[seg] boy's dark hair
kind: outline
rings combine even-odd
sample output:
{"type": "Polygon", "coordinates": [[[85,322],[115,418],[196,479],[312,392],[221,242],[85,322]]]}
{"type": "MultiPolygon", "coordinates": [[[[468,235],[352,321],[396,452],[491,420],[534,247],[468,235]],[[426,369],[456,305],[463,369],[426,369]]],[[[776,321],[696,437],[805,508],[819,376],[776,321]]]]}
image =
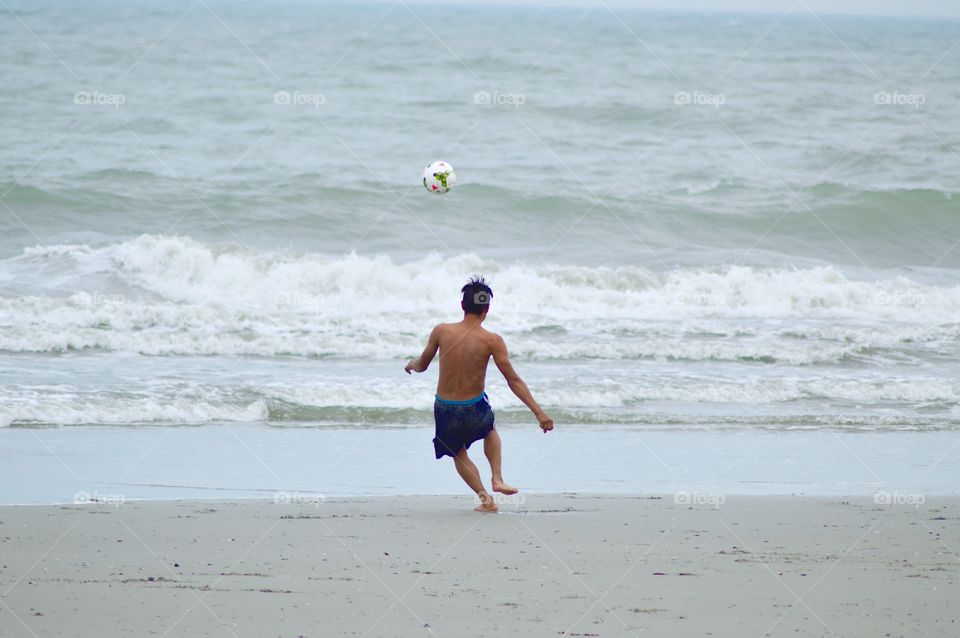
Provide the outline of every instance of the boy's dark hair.
{"type": "Polygon", "coordinates": [[[489,285],[482,276],[477,275],[470,278],[467,283],[461,288],[462,296],[461,308],[467,313],[481,315],[489,309],[490,302],[493,296],[493,292],[489,285]]]}

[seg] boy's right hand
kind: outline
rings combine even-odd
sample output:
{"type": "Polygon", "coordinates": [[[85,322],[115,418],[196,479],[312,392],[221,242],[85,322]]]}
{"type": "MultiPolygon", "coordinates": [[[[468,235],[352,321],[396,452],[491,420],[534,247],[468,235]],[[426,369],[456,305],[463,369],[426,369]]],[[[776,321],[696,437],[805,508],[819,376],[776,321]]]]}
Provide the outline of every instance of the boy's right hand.
{"type": "Polygon", "coordinates": [[[537,416],[540,428],[546,433],[554,429],[554,423],[552,419],[544,413],[537,416]]]}

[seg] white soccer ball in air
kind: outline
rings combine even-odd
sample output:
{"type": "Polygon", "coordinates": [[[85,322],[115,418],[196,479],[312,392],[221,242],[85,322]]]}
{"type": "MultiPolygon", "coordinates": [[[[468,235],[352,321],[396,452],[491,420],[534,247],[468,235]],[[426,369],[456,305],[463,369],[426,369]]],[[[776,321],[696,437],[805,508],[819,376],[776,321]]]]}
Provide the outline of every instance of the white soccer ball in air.
{"type": "Polygon", "coordinates": [[[425,167],[423,174],[423,185],[429,191],[440,194],[448,192],[456,184],[456,175],[452,166],[443,161],[436,161],[425,167]]]}

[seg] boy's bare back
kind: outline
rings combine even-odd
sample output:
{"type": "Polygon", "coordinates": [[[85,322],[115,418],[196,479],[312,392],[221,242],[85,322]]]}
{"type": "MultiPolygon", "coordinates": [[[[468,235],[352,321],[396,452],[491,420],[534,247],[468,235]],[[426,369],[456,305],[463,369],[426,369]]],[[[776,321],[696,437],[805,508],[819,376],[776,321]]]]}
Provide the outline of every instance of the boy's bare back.
{"type": "Polygon", "coordinates": [[[503,339],[473,322],[438,324],[434,329],[437,334],[439,350],[439,377],[436,394],[447,400],[458,401],[470,399],[483,393],[485,388],[485,377],[488,363],[496,348],[496,342],[503,339]]]}

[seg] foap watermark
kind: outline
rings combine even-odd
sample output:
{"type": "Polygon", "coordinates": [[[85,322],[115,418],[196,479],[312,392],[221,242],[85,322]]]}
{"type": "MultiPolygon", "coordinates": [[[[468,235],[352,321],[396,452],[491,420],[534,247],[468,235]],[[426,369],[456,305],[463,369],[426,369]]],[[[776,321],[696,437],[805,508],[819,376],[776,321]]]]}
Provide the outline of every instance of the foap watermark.
{"type": "Polygon", "coordinates": [[[326,103],[326,98],[324,94],[318,93],[304,93],[297,91],[290,92],[288,91],[276,91],[273,96],[273,101],[275,105],[311,106],[314,108],[318,108],[326,103]]]}
{"type": "Polygon", "coordinates": [[[680,303],[685,305],[704,306],[711,307],[725,305],[727,301],[725,296],[708,292],[687,292],[678,296],[677,299],[680,303]]]}
{"type": "Polygon", "coordinates": [[[894,292],[882,291],[877,294],[876,301],[877,304],[891,306],[900,306],[919,307],[926,304],[926,294],[915,291],[900,291],[894,292]]]}
{"type": "Polygon", "coordinates": [[[726,499],[725,495],[721,493],[708,493],[696,491],[690,492],[683,491],[674,493],[674,503],[678,505],[697,506],[708,506],[717,509],[725,503],[726,499]]]}
{"type": "Polygon", "coordinates": [[[879,491],[874,494],[873,500],[876,505],[885,505],[889,506],[896,505],[903,505],[912,506],[916,508],[925,503],[926,499],[924,494],[894,492],[879,491]]]}
{"type": "Polygon", "coordinates": [[[124,494],[105,494],[97,491],[91,492],[81,491],[74,494],[73,501],[74,505],[95,504],[102,504],[111,505],[118,507],[124,504],[126,500],[124,494]]]}
{"type": "Polygon", "coordinates": [[[714,108],[718,108],[726,102],[726,98],[724,94],[719,94],[696,91],[691,92],[685,91],[674,92],[673,98],[674,104],[680,106],[686,106],[690,105],[697,106],[710,106],[714,108]]]}
{"type": "Polygon", "coordinates": [[[314,493],[288,492],[276,492],[273,498],[273,503],[277,505],[311,505],[318,507],[325,502],[325,495],[314,493]]]}
{"type": "Polygon", "coordinates": [[[126,295],[118,294],[109,294],[97,292],[92,293],[84,292],[79,292],[72,296],[72,300],[81,305],[99,305],[122,304],[126,302],[126,295]]]}
{"type": "MultiPolygon", "coordinates": [[[[520,493],[510,494],[504,494],[494,492],[496,493],[489,494],[494,504],[500,507],[508,506],[511,507],[519,507],[525,503],[525,495],[520,493]]],[[[482,502],[479,495],[474,494],[474,505],[480,505],[482,502]]]]}
{"type": "Polygon", "coordinates": [[[875,105],[911,106],[914,108],[918,108],[927,102],[925,94],[919,93],[902,93],[898,91],[889,92],[887,91],[881,91],[874,94],[873,99],[875,105]]]}
{"type": "Polygon", "coordinates": [[[75,105],[90,106],[110,106],[114,108],[118,108],[126,103],[126,95],[118,93],[104,93],[97,91],[77,91],[72,98],[75,105]]]}
{"type": "Polygon", "coordinates": [[[300,309],[306,308],[313,309],[319,309],[322,304],[322,300],[321,296],[293,291],[278,292],[274,297],[274,302],[277,307],[290,307],[300,309]]]}
{"type": "Polygon", "coordinates": [[[474,93],[473,100],[474,104],[484,106],[490,105],[495,106],[511,106],[518,110],[526,102],[526,98],[524,94],[510,93],[502,93],[498,91],[481,91],[474,93]]]}

